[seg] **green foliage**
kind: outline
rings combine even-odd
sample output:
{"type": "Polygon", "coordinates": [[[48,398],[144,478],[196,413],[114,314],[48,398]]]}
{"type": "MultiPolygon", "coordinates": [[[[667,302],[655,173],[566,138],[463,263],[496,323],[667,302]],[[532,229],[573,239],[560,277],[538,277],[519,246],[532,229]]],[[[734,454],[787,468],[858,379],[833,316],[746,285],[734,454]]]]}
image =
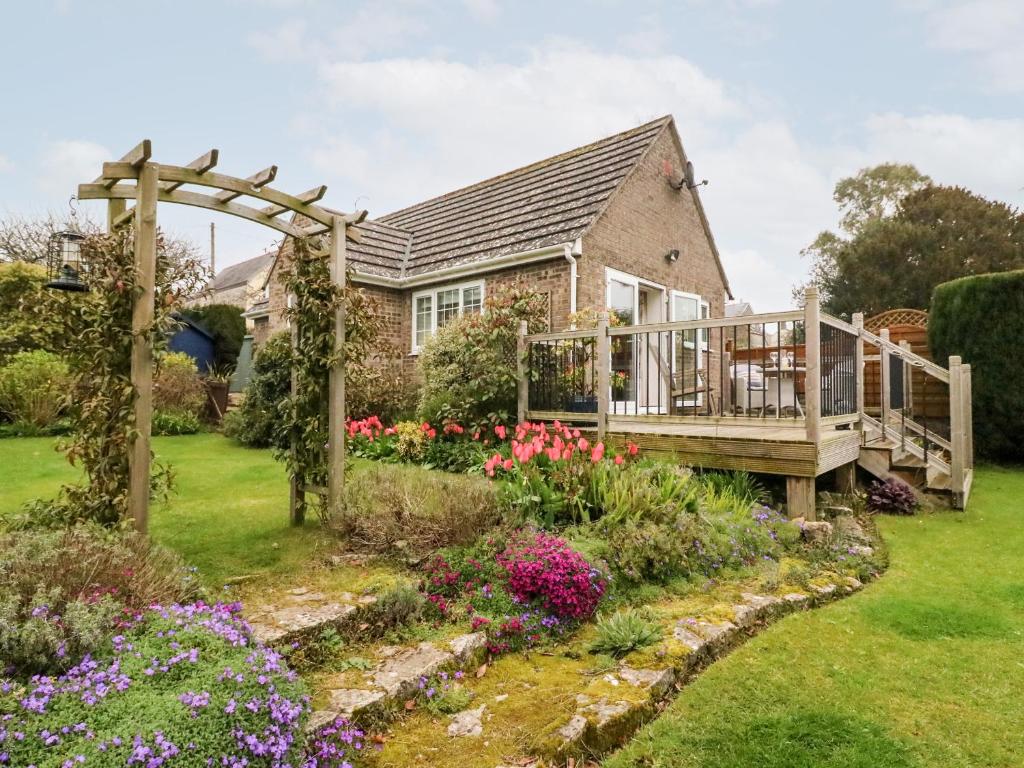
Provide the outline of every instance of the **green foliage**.
{"type": "Polygon", "coordinates": [[[290,375],[291,357],[290,336],[288,332],[281,332],[272,336],[257,349],[253,363],[253,373],[245,392],[245,397],[240,408],[228,412],[224,424],[225,434],[244,445],[255,448],[273,447],[284,450],[288,445],[287,424],[291,379],[290,375]]]}
{"type": "Polygon", "coordinates": [[[384,464],[371,467],[350,478],[345,488],[345,515],[335,524],[350,546],[362,550],[387,554],[425,554],[440,547],[471,543],[482,532],[496,525],[500,518],[495,487],[485,479],[477,476],[448,474],[419,468],[384,464]]]}
{"type": "Polygon", "coordinates": [[[610,617],[599,619],[596,628],[597,636],[590,646],[590,652],[596,654],[606,654],[615,658],[621,658],[633,651],[653,645],[661,641],[662,635],[661,627],[657,624],[644,612],[632,609],[617,612],[610,617]]]}
{"type": "Polygon", "coordinates": [[[420,377],[423,382],[418,413],[421,418],[433,424],[451,421],[473,428],[515,420],[516,410],[517,337],[520,321],[525,320],[531,333],[541,332],[547,328],[547,302],[545,297],[520,285],[500,289],[486,297],[483,314],[464,315],[438,330],[422,349],[419,359],[420,377]]]}
{"type": "Polygon", "coordinates": [[[56,531],[28,531],[0,536],[0,658],[23,673],[61,671],[82,655],[94,651],[116,631],[115,619],[125,619],[125,612],[140,611],[153,603],[182,601],[195,596],[198,587],[191,573],[177,556],[137,534],[117,534],[92,526],[82,526],[56,531]]]}
{"type": "MultiPolygon", "coordinates": [[[[135,429],[134,412],[135,391],[131,381],[132,310],[135,297],[141,292],[131,246],[132,232],[126,228],[114,234],[91,236],[82,242],[83,258],[91,265],[86,277],[91,291],[74,295],[50,290],[38,311],[61,319],[61,337],[69,342],[62,352],[72,373],[68,415],[76,430],[64,446],[68,460],[85,470],[87,485],[64,486],[56,499],[33,504],[29,512],[45,517],[49,522],[87,520],[114,526],[126,517],[128,501],[128,455],[135,429]]],[[[199,264],[168,249],[162,236],[157,243],[153,323],[144,331],[158,350],[176,324],[174,314],[185,296],[195,292],[203,274],[199,264]]],[[[170,477],[167,468],[155,465],[151,485],[157,494],[168,490],[170,477]]]]}
{"type": "Polygon", "coordinates": [[[137,763],[141,753],[152,766],[167,760],[185,768],[201,768],[223,758],[226,764],[264,767],[301,764],[304,741],[302,728],[308,711],[305,688],[274,652],[253,644],[240,621],[223,609],[186,606],[146,612],[143,623],[112,642],[94,658],[69,671],[67,677],[54,680],[33,680],[0,693],[0,715],[9,729],[24,733],[26,737],[7,739],[3,747],[13,766],[126,765],[137,763]],[[45,705],[35,712],[18,704],[25,697],[44,699],[45,705]],[[47,732],[60,735],[47,741],[47,732]]]}
{"type": "Polygon", "coordinates": [[[396,424],[394,428],[396,437],[395,451],[399,459],[410,462],[422,462],[428,440],[426,432],[418,422],[404,421],[396,424]]]}
{"type": "Polygon", "coordinates": [[[43,266],[16,261],[9,263],[0,263],[0,366],[12,355],[19,352],[40,349],[55,351],[62,347],[62,320],[47,310],[46,270],[43,266]]]}
{"type": "Polygon", "coordinates": [[[210,304],[199,307],[192,307],[182,311],[183,315],[197,322],[213,336],[215,361],[216,366],[233,367],[236,363],[245,333],[245,322],[240,308],[230,304],[210,304]]]}
{"type": "Polygon", "coordinates": [[[1024,460],[1024,445],[1018,437],[1024,430],[1024,369],[1021,362],[1020,344],[1024,334],[1024,269],[998,274],[980,275],[957,280],[938,286],[933,294],[928,327],[929,345],[935,360],[944,363],[950,355],[959,355],[972,366],[972,390],[975,452],[980,456],[994,460],[1019,462],[1024,460]]]}
{"type": "Polygon", "coordinates": [[[152,434],[166,436],[195,434],[203,427],[197,417],[190,413],[172,410],[168,411],[155,411],[152,420],[152,434]]]}
{"type": "Polygon", "coordinates": [[[764,487],[752,474],[740,470],[719,472],[709,471],[700,475],[700,482],[706,492],[712,492],[720,495],[729,495],[738,504],[746,503],[747,505],[762,504],[768,501],[768,494],[764,487]]]}
{"type": "MultiPolygon", "coordinates": [[[[342,354],[345,362],[347,410],[354,414],[377,407],[379,402],[388,400],[402,390],[397,381],[392,381],[397,369],[387,364],[394,357],[380,341],[387,322],[376,301],[347,281],[343,288],[336,285],[330,274],[329,261],[313,252],[324,243],[312,244],[305,239],[295,239],[293,243],[291,260],[284,273],[285,290],[296,298],[286,313],[296,331],[291,364],[297,391],[287,400],[289,450],[278,451],[291,475],[308,484],[327,486],[329,374],[336,361],[334,325],[336,309],[345,307],[345,336],[342,354]]],[[[321,504],[317,510],[323,520],[327,520],[327,511],[321,504]]]]}
{"type": "Polygon", "coordinates": [[[435,693],[426,699],[426,707],[428,711],[437,716],[450,716],[467,709],[473,700],[472,694],[460,684],[438,679],[430,684],[435,693]],[[440,690],[436,690],[439,685],[440,690]]]}
{"type": "Polygon", "coordinates": [[[153,404],[156,411],[174,412],[198,417],[206,402],[206,391],[194,359],[184,352],[165,352],[157,358],[153,381],[153,404]]]}
{"type": "Polygon", "coordinates": [[[701,528],[697,516],[681,513],[673,522],[643,520],[624,524],[608,530],[605,557],[618,576],[630,583],[639,584],[644,582],[665,583],[678,576],[688,576],[702,571],[702,552],[697,545],[700,540],[701,528]]]}
{"type": "Polygon", "coordinates": [[[70,382],[70,373],[67,365],[58,355],[38,349],[32,351],[15,353],[0,370],[0,415],[5,415],[13,421],[41,428],[49,426],[54,423],[62,407],[70,382]]]}
{"type": "Polygon", "coordinates": [[[589,500],[591,506],[601,511],[601,525],[607,529],[647,521],[661,523],[675,520],[680,513],[696,513],[698,488],[689,469],[661,462],[631,464],[621,469],[613,465],[603,464],[596,466],[591,477],[589,500]]]}

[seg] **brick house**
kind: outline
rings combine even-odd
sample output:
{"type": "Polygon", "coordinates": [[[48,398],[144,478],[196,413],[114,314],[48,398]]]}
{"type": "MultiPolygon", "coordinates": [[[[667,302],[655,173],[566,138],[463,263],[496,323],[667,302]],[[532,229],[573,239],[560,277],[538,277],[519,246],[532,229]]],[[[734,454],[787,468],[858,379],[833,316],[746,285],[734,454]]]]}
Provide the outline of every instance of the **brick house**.
{"type": "MultiPolygon", "coordinates": [[[[392,342],[402,351],[404,367],[411,370],[421,345],[450,318],[465,312],[478,312],[488,292],[518,280],[547,296],[550,330],[566,329],[575,310],[609,308],[627,323],[723,317],[725,299],[733,298],[697,190],[679,186],[687,160],[671,115],[622,133],[360,224],[362,242],[348,242],[347,255],[354,282],[378,300],[389,321],[392,342]]],[[[265,299],[248,310],[256,345],[285,326],[286,295],[277,267],[290,256],[288,242],[284,243],[266,281],[265,299]]]]}
{"type": "MultiPolygon", "coordinates": [[[[245,312],[251,310],[254,305],[261,302],[266,298],[265,289],[276,255],[274,251],[269,251],[257,256],[222,269],[208,282],[201,292],[186,302],[188,306],[203,306],[211,304],[228,304],[236,306],[245,312]]],[[[254,329],[254,320],[247,318],[247,331],[251,333],[254,329]]]]}

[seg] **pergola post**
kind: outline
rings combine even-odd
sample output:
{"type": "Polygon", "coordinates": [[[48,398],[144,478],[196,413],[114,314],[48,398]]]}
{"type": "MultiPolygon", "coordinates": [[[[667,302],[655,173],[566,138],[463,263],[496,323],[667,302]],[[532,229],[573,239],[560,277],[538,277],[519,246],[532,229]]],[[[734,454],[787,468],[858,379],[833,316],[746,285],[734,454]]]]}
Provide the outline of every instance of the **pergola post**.
{"type": "Polygon", "coordinates": [[[151,334],[154,317],[156,256],[157,210],[159,167],[157,163],[147,162],[140,167],[135,210],[134,260],[138,275],[140,292],[134,299],[132,318],[131,381],[135,394],[134,407],[134,429],[129,456],[129,512],[138,531],[144,533],[148,530],[148,513],[150,490],[150,464],[152,409],[153,358],[151,334]]]}
{"type": "MultiPolygon", "coordinates": [[[[345,394],[345,341],[346,301],[341,299],[335,311],[334,324],[334,349],[335,359],[330,372],[329,387],[329,437],[328,448],[329,476],[327,504],[329,513],[332,517],[342,513],[344,487],[346,419],[345,394]]],[[[343,217],[335,215],[330,233],[330,273],[332,281],[339,290],[344,291],[346,279],[346,224],[343,217]]]]}

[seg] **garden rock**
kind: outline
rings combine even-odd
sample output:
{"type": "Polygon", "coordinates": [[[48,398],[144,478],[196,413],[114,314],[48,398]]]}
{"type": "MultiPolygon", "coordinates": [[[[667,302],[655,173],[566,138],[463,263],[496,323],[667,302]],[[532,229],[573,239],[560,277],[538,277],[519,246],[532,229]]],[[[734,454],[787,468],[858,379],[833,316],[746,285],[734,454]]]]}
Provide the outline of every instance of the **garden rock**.
{"type": "Polygon", "coordinates": [[[269,606],[249,619],[254,637],[261,642],[268,643],[278,642],[288,637],[308,632],[324,625],[337,624],[351,615],[358,608],[350,603],[330,601],[320,592],[311,592],[305,588],[299,588],[289,591],[283,601],[283,605],[269,606]]]}
{"type": "Polygon", "coordinates": [[[810,599],[809,596],[803,593],[788,593],[782,597],[786,603],[798,605],[806,603],[810,599]]]}
{"type": "Polygon", "coordinates": [[[339,689],[331,692],[330,701],[332,709],[349,719],[365,712],[385,699],[385,692],[378,690],[352,689],[339,689]]]}
{"type": "Polygon", "coordinates": [[[604,728],[614,721],[621,718],[630,712],[631,706],[629,702],[623,701],[617,701],[609,702],[605,697],[578,710],[578,714],[583,716],[587,721],[591,722],[599,729],[604,728]]]}
{"type": "Polygon", "coordinates": [[[726,621],[720,624],[716,624],[704,621],[698,621],[694,626],[695,631],[710,644],[719,646],[724,644],[734,635],[737,628],[732,622],[726,621]]]}
{"type": "Polygon", "coordinates": [[[650,669],[636,669],[624,666],[619,671],[620,676],[626,683],[649,691],[652,697],[656,699],[661,699],[668,693],[675,681],[675,672],[672,668],[658,670],[650,669]]]}
{"type": "Polygon", "coordinates": [[[586,730],[588,722],[586,717],[578,714],[573,716],[569,723],[559,729],[558,734],[564,744],[574,744],[582,738],[586,730]]]}
{"type": "Polygon", "coordinates": [[[486,647],[486,634],[482,632],[478,632],[458,636],[449,642],[449,646],[457,661],[460,665],[464,665],[476,660],[482,655],[486,647]]]}
{"type": "Polygon", "coordinates": [[[389,696],[398,697],[410,694],[416,690],[420,677],[428,677],[453,661],[453,654],[440,649],[429,642],[423,642],[414,648],[404,650],[395,654],[370,676],[374,685],[385,690],[389,696]]]}
{"type": "Polygon", "coordinates": [[[466,710],[457,714],[452,717],[452,721],[447,730],[448,735],[452,737],[478,737],[482,735],[483,730],[482,717],[486,706],[485,704],[473,710],[466,710]]]}
{"type": "Polygon", "coordinates": [[[692,654],[696,654],[702,651],[707,644],[703,638],[691,631],[691,625],[688,620],[684,619],[678,622],[673,633],[674,638],[688,648],[689,648],[692,654]]]}
{"type": "Polygon", "coordinates": [[[810,543],[815,544],[825,544],[830,540],[833,534],[833,525],[825,521],[798,521],[800,526],[803,538],[810,543]]]}

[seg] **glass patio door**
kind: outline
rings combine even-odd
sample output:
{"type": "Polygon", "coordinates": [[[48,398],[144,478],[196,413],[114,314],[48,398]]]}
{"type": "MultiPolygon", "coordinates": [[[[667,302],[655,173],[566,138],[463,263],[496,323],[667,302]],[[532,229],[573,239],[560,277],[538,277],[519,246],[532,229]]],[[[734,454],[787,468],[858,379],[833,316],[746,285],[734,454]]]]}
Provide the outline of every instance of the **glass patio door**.
{"type": "MultiPolygon", "coordinates": [[[[612,336],[610,346],[611,356],[610,375],[611,387],[610,404],[612,412],[621,414],[636,413],[636,359],[633,336],[612,336]]],[[[607,303],[611,324],[617,326],[634,325],[638,316],[638,284],[626,276],[609,275],[607,282],[607,303]]]]}
{"type": "MultiPolygon", "coordinates": [[[[703,404],[703,394],[698,391],[703,387],[705,373],[704,371],[708,348],[708,330],[705,328],[700,330],[676,331],[672,333],[673,358],[672,362],[673,396],[677,404],[684,407],[699,406],[703,404]]],[[[709,316],[709,304],[699,295],[672,290],[671,299],[671,321],[687,321],[705,319],[709,316]]]]}

